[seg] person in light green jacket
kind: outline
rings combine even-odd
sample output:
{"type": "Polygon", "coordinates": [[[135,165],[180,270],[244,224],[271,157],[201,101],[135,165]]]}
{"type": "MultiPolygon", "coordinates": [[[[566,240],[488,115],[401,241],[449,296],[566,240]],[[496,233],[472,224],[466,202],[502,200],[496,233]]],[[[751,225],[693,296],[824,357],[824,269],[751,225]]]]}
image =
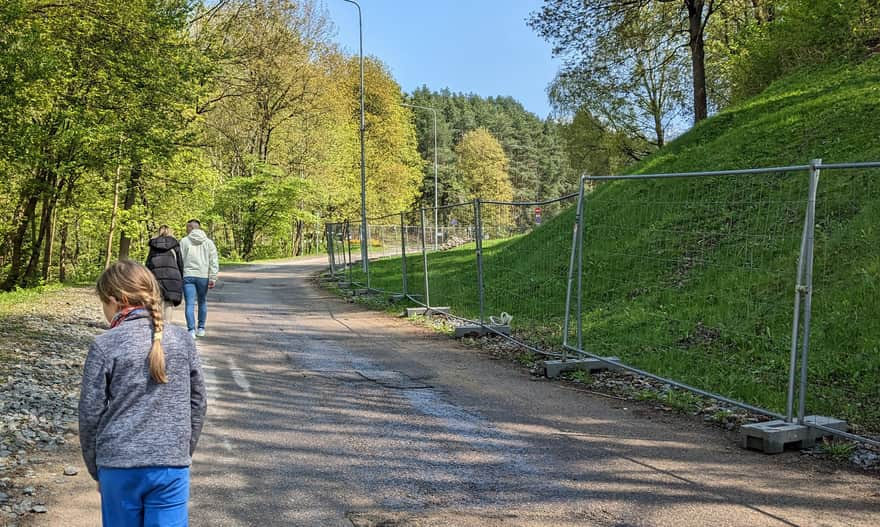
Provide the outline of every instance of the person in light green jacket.
{"type": "Polygon", "coordinates": [[[218,254],[215,245],[201,228],[199,220],[193,219],[186,224],[188,235],[180,240],[180,249],[183,261],[183,277],[185,305],[185,316],[189,333],[194,337],[202,337],[206,335],[205,327],[207,316],[207,290],[213,288],[216,282],[219,270],[218,254]],[[198,302],[198,318],[197,325],[193,306],[198,302]]]}

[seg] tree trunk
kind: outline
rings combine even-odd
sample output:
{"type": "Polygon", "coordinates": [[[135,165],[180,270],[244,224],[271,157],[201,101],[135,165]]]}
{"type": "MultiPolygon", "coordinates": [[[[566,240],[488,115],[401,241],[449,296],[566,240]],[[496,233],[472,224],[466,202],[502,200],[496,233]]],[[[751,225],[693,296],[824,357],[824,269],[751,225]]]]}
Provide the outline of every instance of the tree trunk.
{"type": "Polygon", "coordinates": [[[299,256],[303,254],[303,230],[304,224],[302,220],[297,220],[295,223],[295,229],[294,236],[292,242],[292,256],[299,256]]]}
{"type": "Polygon", "coordinates": [[[60,233],[58,267],[58,278],[59,282],[63,283],[67,280],[66,271],[66,263],[68,256],[67,254],[68,250],[67,243],[69,227],[69,222],[65,221],[62,225],[60,233]]]}
{"type": "MultiPolygon", "coordinates": [[[[137,196],[139,184],[142,173],[142,168],[139,162],[134,163],[130,172],[129,183],[127,188],[123,205],[123,211],[130,211],[134,205],[135,200],[137,196]]],[[[131,239],[123,229],[120,235],[118,259],[127,259],[130,253],[131,239]]]]}
{"type": "Polygon", "coordinates": [[[52,225],[52,217],[54,213],[55,200],[54,181],[54,176],[49,179],[52,187],[44,189],[43,196],[43,200],[38,233],[36,238],[31,246],[31,252],[29,262],[24,274],[24,281],[29,285],[36,285],[39,276],[38,272],[40,261],[40,254],[49,235],[52,225]]]}
{"type": "MultiPolygon", "coordinates": [[[[66,279],[66,273],[65,266],[67,258],[67,241],[70,221],[69,218],[63,218],[60,233],[60,241],[58,261],[58,279],[62,284],[66,279]]],[[[72,204],[74,183],[75,183],[75,177],[71,176],[67,178],[63,201],[61,205],[62,210],[69,210],[72,204]]]]}
{"type": "Polygon", "coordinates": [[[110,266],[112,254],[112,246],[118,210],[119,194],[119,184],[121,173],[121,165],[117,165],[116,173],[114,181],[114,196],[113,207],[111,213],[110,225],[108,235],[106,249],[104,267],[105,269],[110,266]]]}
{"type": "Polygon", "coordinates": [[[686,5],[688,10],[690,45],[692,60],[693,92],[693,100],[694,122],[698,123],[707,117],[707,100],[703,22],[703,16],[705,0],[686,0],[686,5]]]}
{"type": "Polygon", "coordinates": [[[54,248],[57,212],[57,206],[53,208],[50,218],[50,223],[48,227],[48,234],[44,249],[41,272],[41,276],[44,283],[48,282],[49,276],[49,270],[51,262],[52,253],[54,248]]]}
{"type": "Polygon", "coordinates": [[[10,260],[10,269],[0,289],[5,290],[10,290],[17,286],[21,277],[24,248],[24,240],[31,222],[35,216],[35,211],[38,201],[38,195],[35,193],[28,197],[17,227],[10,238],[10,243],[12,250],[12,254],[10,260]]]}

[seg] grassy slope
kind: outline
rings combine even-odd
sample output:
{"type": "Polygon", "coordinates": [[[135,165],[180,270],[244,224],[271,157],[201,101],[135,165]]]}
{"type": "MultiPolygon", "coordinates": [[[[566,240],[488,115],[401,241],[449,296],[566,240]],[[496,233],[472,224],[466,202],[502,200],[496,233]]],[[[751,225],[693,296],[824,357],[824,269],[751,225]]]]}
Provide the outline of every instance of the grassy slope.
{"type": "MultiPolygon", "coordinates": [[[[807,181],[804,174],[773,174],[742,178],[608,183],[593,191],[586,202],[585,347],[595,352],[613,354],[648,370],[781,411],[784,405],[794,281],[807,181]]],[[[880,430],[880,311],[880,231],[875,225],[880,215],[880,170],[857,172],[823,172],[818,199],[816,262],[808,411],[844,417],[870,430],[880,430]]],[[[814,157],[829,163],[880,159],[880,58],[857,65],[842,65],[796,74],[774,84],[760,96],[705,121],[635,168],[635,172],[652,173],[804,164],[814,157]]],[[[529,235],[493,244],[485,250],[487,314],[506,310],[515,315],[514,327],[551,342],[561,327],[573,212],[569,210],[529,235]]],[[[475,315],[476,305],[471,285],[473,257],[467,246],[432,257],[432,305],[447,304],[462,314],[475,315]]],[[[398,260],[374,266],[374,284],[399,290],[398,260]]]]}

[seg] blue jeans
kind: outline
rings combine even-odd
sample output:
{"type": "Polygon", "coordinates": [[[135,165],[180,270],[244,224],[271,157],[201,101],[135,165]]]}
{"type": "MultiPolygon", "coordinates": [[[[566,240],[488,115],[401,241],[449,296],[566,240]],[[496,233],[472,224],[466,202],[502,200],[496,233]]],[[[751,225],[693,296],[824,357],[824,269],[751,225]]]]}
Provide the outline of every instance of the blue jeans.
{"type": "Polygon", "coordinates": [[[207,313],[207,305],[206,300],[208,288],[208,279],[188,276],[183,278],[183,289],[185,300],[185,314],[188,330],[201,329],[205,328],[207,313]],[[194,304],[198,302],[198,327],[196,324],[194,313],[194,304]]]}
{"type": "Polygon", "coordinates": [[[99,467],[98,474],[100,485],[102,517],[102,527],[188,527],[189,467],[154,467],[120,468],[99,467]]]}

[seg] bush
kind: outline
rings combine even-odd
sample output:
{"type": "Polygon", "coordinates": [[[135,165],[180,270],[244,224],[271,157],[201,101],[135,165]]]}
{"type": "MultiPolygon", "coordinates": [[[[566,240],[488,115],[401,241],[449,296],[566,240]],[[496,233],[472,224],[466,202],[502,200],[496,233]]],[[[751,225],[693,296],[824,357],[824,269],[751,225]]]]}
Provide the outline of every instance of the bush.
{"type": "Polygon", "coordinates": [[[775,80],[801,68],[861,57],[876,50],[880,39],[880,7],[875,0],[784,0],[775,4],[774,20],[766,24],[750,26],[736,38],[741,41],[740,52],[732,60],[731,71],[732,97],[735,102],[756,95],[775,80]]]}

